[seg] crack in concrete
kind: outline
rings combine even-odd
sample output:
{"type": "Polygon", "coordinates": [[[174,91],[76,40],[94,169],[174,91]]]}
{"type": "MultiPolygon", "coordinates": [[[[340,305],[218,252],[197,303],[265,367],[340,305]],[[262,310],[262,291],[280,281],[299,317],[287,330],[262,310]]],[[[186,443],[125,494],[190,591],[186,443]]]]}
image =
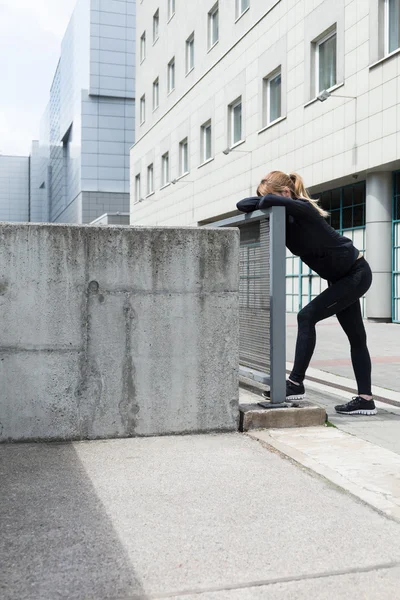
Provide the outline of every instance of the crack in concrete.
{"type": "Polygon", "coordinates": [[[148,594],[140,596],[120,596],[113,599],[116,600],[159,600],[171,598],[179,598],[180,596],[197,595],[208,593],[215,593],[229,591],[244,590],[254,588],[264,587],[279,584],[315,580],[346,575],[369,573],[376,571],[387,570],[400,567],[400,562],[391,562],[372,565],[364,567],[356,567],[349,569],[341,569],[333,571],[329,571],[267,579],[236,584],[190,589],[173,592],[169,592],[158,594],[148,594]]]}

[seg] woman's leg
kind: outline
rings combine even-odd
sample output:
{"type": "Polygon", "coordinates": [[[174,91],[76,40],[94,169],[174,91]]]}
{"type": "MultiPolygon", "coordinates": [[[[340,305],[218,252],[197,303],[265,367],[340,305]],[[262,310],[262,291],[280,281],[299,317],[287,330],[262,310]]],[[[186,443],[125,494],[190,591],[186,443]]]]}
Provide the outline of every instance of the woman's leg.
{"type": "Polygon", "coordinates": [[[338,320],[349,340],[351,349],[351,358],[354,372],[357,383],[359,395],[368,399],[372,397],[371,384],[371,360],[367,345],[367,337],[362,317],[360,301],[359,300],[346,309],[336,314],[338,320]]]}
{"type": "Polygon", "coordinates": [[[370,287],[372,277],[369,264],[362,258],[352,269],[349,274],[331,285],[298,313],[298,334],[293,369],[288,380],[299,384],[303,382],[304,378],[315,348],[316,338],[315,324],[320,321],[343,311],[357,301],[370,287]]]}

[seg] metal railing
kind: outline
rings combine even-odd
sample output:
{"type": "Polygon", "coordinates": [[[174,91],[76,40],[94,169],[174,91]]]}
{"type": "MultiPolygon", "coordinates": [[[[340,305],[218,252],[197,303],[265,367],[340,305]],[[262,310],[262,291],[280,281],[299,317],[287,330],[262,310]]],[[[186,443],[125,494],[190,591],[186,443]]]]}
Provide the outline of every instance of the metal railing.
{"type": "Polygon", "coordinates": [[[286,255],[285,234],[285,207],[273,207],[266,210],[259,210],[212,223],[213,227],[239,227],[240,234],[240,375],[268,385],[271,389],[271,404],[283,404],[286,399],[286,321],[285,260],[286,255]]]}

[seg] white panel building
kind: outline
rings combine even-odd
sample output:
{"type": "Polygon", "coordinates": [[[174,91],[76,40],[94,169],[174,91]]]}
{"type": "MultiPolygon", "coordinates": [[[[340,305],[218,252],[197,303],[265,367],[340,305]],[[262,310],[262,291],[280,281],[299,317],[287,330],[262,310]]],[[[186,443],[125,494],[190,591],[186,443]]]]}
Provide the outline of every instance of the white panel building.
{"type": "MultiPolygon", "coordinates": [[[[194,0],[147,0],[137,5],[137,71],[136,142],[131,151],[131,221],[136,224],[189,225],[206,223],[234,213],[236,201],[254,192],[261,177],[272,169],[301,172],[309,188],[331,212],[331,223],[364,250],[374,273],[374,283],[367,297],[366,315],[371,319],[400,321],[400,0],[194,0]]],[[[322,289],[318,278],[288,254],[287,263],[287,310],[297,310],[322,289]]]]}

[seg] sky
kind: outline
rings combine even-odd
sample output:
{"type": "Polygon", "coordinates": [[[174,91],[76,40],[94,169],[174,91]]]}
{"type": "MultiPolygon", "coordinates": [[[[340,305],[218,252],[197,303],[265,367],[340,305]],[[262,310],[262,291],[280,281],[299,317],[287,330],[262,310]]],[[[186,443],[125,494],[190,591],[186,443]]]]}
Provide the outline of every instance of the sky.
{"type": "Polygon", "coordinates": [[[25,155],[30,154],[31,140],[39,138],[40,122],[49,98],[49,91],[60,54],[61,41],[73,10],[76,0],[0,0],[0,154],[25,155]]]}

